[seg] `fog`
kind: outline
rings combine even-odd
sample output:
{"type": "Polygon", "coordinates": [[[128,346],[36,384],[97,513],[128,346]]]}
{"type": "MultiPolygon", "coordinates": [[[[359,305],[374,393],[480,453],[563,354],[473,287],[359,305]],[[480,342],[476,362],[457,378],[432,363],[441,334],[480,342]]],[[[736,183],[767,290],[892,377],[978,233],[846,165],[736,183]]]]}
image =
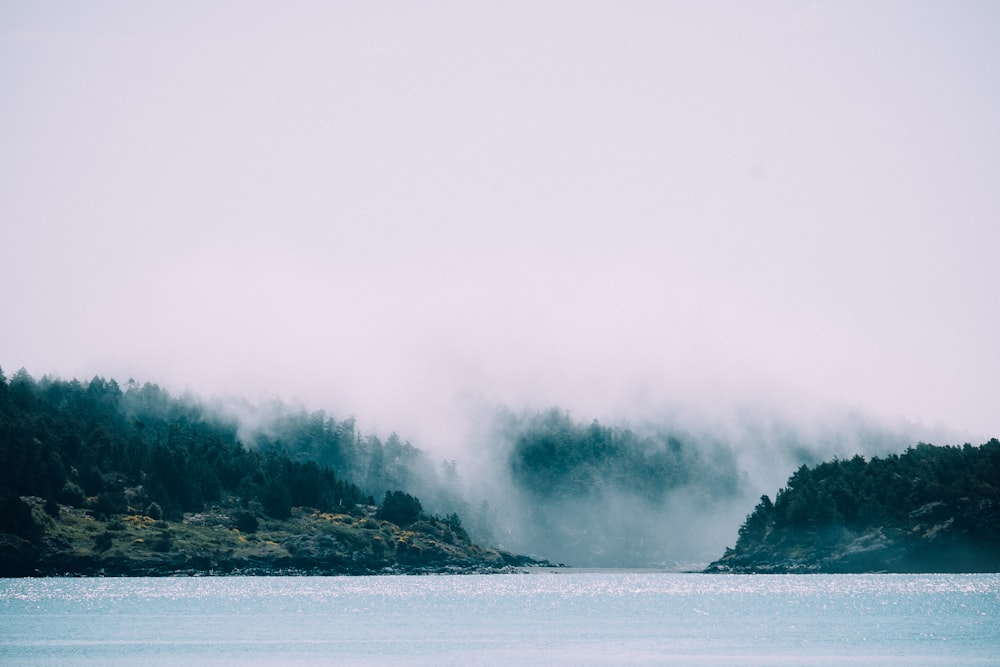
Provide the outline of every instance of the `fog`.
{"type": "Polygon", "coordinates": [[[763,3],[430,3],[175,3],[154,5],[5,2],[0,9],[0,314],[0,363],[5,371],[157,382],[172,391],[266,403],[274,398],[357,420],[360,430],[386,437],[394,431],[436,457],[460,460],[471,478],[493,446],[487,416],[500,407],[519,415],[558,406],[585,424],[669,424],[730,448],[756,493],[782,483],[794,458],[784,445],[847,455],[911,441],[981,442],[1000,433],[996,380],[1000,375],[1000,304],[995,266],[1000,239],[1000,45],[994,35],[1000,12],[994,3],[763,3]]]}
{"type": "MultiPolygon", "coordinates": [[[[764,493],[772,497],[798,467],[831,460],[899,454],[926,438],[930,431],[910,424],[888,422],[860,412],[828,412],[795,422],[789,415],[750,406],[711,418],[669,407],[640,421],[623,419],[604,423],[557,408],[516,412],[504,406],[479,404],[454,422],[465,429],[457,458],[448,459],[434,443],[412,443],[395,433],[383,436],[360,431],[355,420],[272,399],[255,405],[244,400],[215,400],[201,404],[211,413],[240,422],[240,438],[247,444],[279,442],[293,454],[333,466],[340,478],[354,483],[377,500],[390,490],[403,489],[418,496],[427,512],[441,516],[457,514],[475,541],[575,566],[697,568],[720,556],[735,540],[740,524],[764,493]]],[[[931,440],[940,444],[957,442],[955,432],[937,431],[931,440]]]]}
{"type": "MultiPolygon", "coordinates": [[[[680,455],[662,477],[662,495],[651,498],[642,487],[652,473],[625,465],[626,475],[617,481],[606,482],[613,461],[589,460],[604,469],[588,478],[588,461],[576,466],[557,456],[555,477],[537,478],[535,487],[516,476],[513,452],[519,435],[542,432],[537,413],[513,414],[502,408],[489,419],[476,420],[483,428],[469,440],[480,445],[476,453],[461,460],[458,468],[468,509],[465,515],[474,535],[517,551],[527,552],[576,566],[605,566],[686,568],[702,566],[735,543],[739,526],[764,494],[772,498],[798,466],[860,454],[868,458],[902,452],[929,434],[911,425],[886,422],[858,412],[828,414],[798,423],[783,414],[744,407],[724,420],[666,410],[641,422],[623,420],[609,425],[638,434],[637,461],[648,460],[651,452],[661,449],[668,436],[676,440],[680,455]],[[483,499],[489,504],[488,532],[476,533],[483,499]],[[590,480],[584,492],[568,493],[561,483],[578,481],[581,476],[590,480]]],[[[955,433],[936,432],[935,443],[955,442],[955,433]]],[[[586,429],[591,419],[570,414],[566,417],[586,429]]],[[[573,444],[586,446],[582,439],[573,444]]]]}

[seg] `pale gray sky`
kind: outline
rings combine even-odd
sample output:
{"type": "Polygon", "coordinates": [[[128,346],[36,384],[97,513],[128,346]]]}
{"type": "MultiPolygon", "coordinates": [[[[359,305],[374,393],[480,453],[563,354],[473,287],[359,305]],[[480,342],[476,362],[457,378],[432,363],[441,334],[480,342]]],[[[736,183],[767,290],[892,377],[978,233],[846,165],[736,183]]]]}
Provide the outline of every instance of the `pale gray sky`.
{"type": "Polygon", "coordinates": [[[795,413],[807,404],[853,406],[885,417],[961,429],[977,437],[1000,435],[1000,38],[1000,5],[994,2],[289,2],[4,2],[0,10],[0,366],[9,374],[24,366],[34,375],[130,377],[200,394],[279,395],[416,437],[448,437],[446,423],[469,398],[543,407],[557,403],[587,418],[687,402],[707,409],[747,399],[795,413]]]}

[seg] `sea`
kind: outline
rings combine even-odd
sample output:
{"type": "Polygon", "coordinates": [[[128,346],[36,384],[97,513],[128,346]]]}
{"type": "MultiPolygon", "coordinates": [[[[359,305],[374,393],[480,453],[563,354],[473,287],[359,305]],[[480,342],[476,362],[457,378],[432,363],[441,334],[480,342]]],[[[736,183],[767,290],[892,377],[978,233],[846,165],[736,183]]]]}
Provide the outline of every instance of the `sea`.
{"type": "Polygon", "coordinates": [[[1000,575],[729,575],[609,570],[542,569],[515,574],[339,577],[240,577],[0,579],[0,665],[106,666],[113,665],[641,665],[1000,665],[1000,575]]]}

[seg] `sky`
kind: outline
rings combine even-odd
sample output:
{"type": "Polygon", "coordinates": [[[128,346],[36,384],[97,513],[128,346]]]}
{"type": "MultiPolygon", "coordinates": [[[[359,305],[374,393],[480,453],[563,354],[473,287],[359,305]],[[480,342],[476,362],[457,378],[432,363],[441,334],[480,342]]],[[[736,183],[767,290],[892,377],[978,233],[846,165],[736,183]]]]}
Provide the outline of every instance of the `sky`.
{"type": "Polygon", "coordinates": [[[855,409],[885,420],[956,432],[976,443],[1000,434],[1000,39],[1000,5],[994,2],[170,2],[44,2],[3,0],[0,17],[0,368],[42,376],[131,378],[205,396],[278,397],[358,421],[376,432],[398,431],[422,446],[461,440],[460,418],[472,406],[565,407],[584,420],[683,409],[709,414],[751,404],[795,416],[855,409]]]}

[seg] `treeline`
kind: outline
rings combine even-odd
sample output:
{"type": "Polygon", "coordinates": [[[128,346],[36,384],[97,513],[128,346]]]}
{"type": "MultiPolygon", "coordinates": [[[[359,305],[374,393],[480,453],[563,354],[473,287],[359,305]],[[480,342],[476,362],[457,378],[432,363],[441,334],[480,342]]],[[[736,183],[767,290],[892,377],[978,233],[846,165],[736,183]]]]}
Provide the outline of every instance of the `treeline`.
{"type": "Polygon", "coordinates": [[[238,424],[209,411],[198,401],[173,397],[155,384],[130,382],[124,389],[114,381],[96,377],[87,383],[46,378],[37,381],[21,370],[8,380],[0,370],[0,531],[23,534],[35,526],[19,496],[37,496],[55,513],[61,504],[92,510],[97,516],[134,512],[162,515],[165,519],[178,519],[183,513],[197,511],[212,502],[233,498],[250,510],[279,518],[288,517],[293,506],[307,506],[330,512],[360,503],[374,504],[371,494],[338,476],[331,466],[293,456],[278,442],[258,434],[254,448],[245,448],[238,436],[238,424]]]}
{"type": "Polygon", "coordinates": [[[996,439],[977,447],[967,444],[961,447],[920,444],[901,454],[866,460],[861,456],[800,467],[777,494],[773,502],[765,495],[740,528],[736,546],[725,555],[730,562],[780,562],[810,554],[806,547],[817,552],[827,551],[837,558],[836,550],[852,542],[855,553],[884,559],[885,570],[942,569],[994,570],[1000,566],[1000,441],[996,439]]]}
{"type": "Polygon", "coordinates": [[[687,487],[710,498],[735,493],[739,486],[739,473],[732,457],[722,450],[708,452],[705,442],[699,447],[688,446],[677,434],[660,431],[642,434],[622,426],[603,426],[596,420],[589,423],[577,422],[565,411],[553,409],[546,412],[510,422],[507,429],[513,444],[509,460],[510,471],[516,484],[527,493],[541,500],[571,499],[584,497],[598,499],[604,496],[626,493],[653,505],[662,504],[671,493],[687,487]]]}
{"type": "Polygon", "coordinates": [[[296,461],[310,461],[336,471],[341,478],[348,480],[376,499],[382,498],[389,492],[404,490],[420,498],[429,511],[438,514],[466,514],[467,508],[462,496],[456,462],[443,460],[437,463],[424,451],[392,432],[386,439],[360,433],[352,416],[338,421],[321,410],[310,412],[277,403],[254,407],[244,404],[239,409],[243,420],[260,425],[246,434],[246,441],[254,448],[278,447],[296,461]]]}
{"type": "Polygon", "coordinates": [[[694,511],[704,520],[742,496],[742,479],[732,452],[722,443],[711,442],[707,438],[689,439],[684,433],[660,428],[637,429],[574,420],[568,412],[556,409],[532,415],[510,416],[498,428],[507,447],[506,463],[521,521],[511,526],[506,537],[517,549],[537,550],[547,556],[576,565],[601,566],[646,566],[669,563],[683,556],[699,540],[687,529],[694,511]]]}

